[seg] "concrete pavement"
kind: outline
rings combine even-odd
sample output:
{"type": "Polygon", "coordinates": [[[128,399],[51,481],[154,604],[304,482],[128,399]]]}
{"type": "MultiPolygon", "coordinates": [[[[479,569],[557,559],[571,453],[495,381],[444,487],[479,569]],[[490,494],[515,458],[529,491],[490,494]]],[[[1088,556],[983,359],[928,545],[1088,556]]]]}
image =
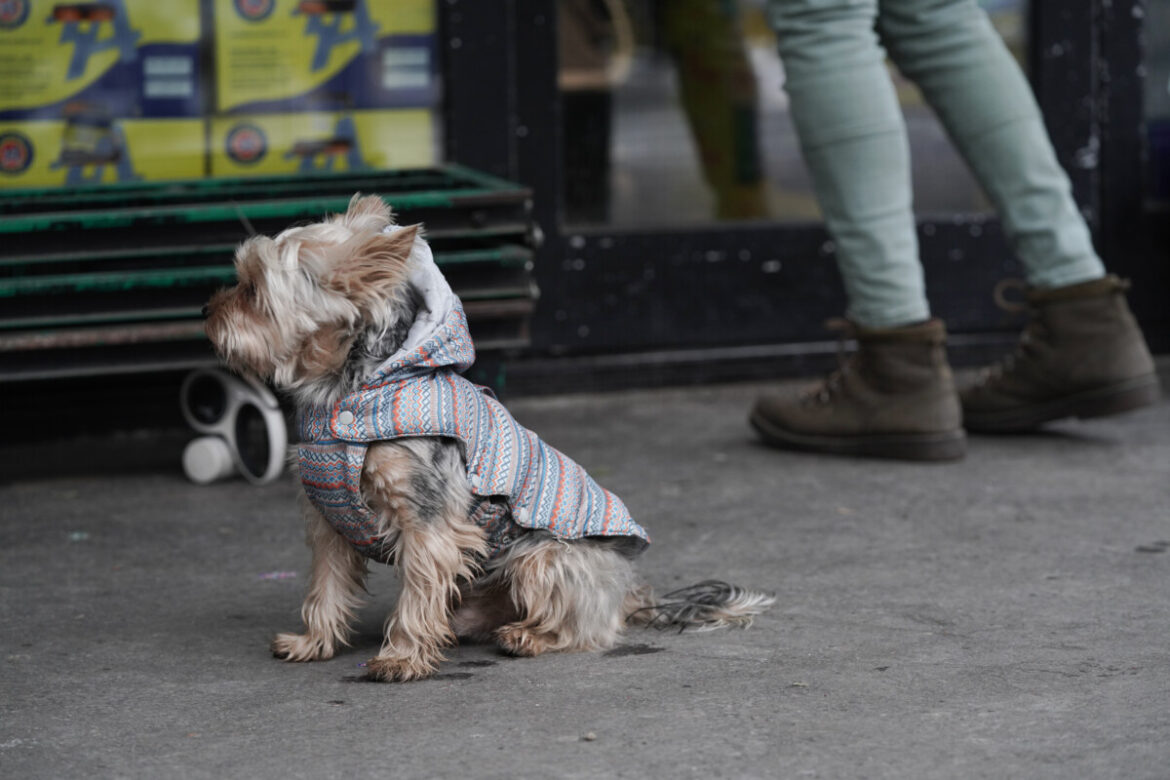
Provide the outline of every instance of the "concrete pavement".
{"type": "Polygon", "coordinates": [[[747,631],[680,634],[634,629],[612,653],[515,660],[482,646],[457,647],[434,680],[396,685],[360,683],[361,663],[378,649],[380,625],[397,588],[392,571],[376,566],[356,647],[327,662],[297,666],[277,661],[266,650],[271,633],[296,627],[307,562],[290,479],[259,489],[237,481],[202,488],[187,483],[177,469],[185,434],[145,434],[0,450],[8,479],[0,488],[0,774],[4,778],[134,777],[247,778],[587,778],[598,777],[861,778],[1165,778],[1170,775],[1170,404],[1113,419],[1062,425],[1042,435],[972,440],[968,459],[960,464],[926,465],[838,459],[775,452],[757,444],[744,421],[758,384],[514,400],[515,416],[577,459],[623,499],[655,538],[641,569],[660,591],[713,576],[776,592],[778,605],[747,631]]]}

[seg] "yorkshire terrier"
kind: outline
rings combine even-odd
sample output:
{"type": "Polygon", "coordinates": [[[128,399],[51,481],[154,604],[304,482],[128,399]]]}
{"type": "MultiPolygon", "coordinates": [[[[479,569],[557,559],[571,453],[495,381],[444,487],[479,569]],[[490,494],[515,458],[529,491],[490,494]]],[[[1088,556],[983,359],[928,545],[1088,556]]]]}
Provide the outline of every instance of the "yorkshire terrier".
{"type": "Polygon", "coordinates": [[[295,400],[301,425],[298,459],[312,560],[308,592],[302,608],[305,634],[279,633],[271,644],[274,655],[292,661],[324,660],[348,643],[370,559],[398,566],[402,587],[379,653],[366,664],[369,678],[404,682],[433,675],[443,658],[442,649],[461,637],[493,641],[509,655],[532,656],[551,651],[585,651],[612,648],[626,624],[706,628],[747,625],[774,601],[773,597],[711,580],[667,595],[660,603],[637,577],[631,561],[649,540],[617,497],[599,486],[576,463],[518,424],[487,389],[461,376],[475,358],[462,306],[439,270],[417,226],[397,227],[381,197],[354,195],[346,214],[245,241],[236,251],[237,286],[217,292],[207,305],[206,333],[227,366],[271,381],[295,400]]]}

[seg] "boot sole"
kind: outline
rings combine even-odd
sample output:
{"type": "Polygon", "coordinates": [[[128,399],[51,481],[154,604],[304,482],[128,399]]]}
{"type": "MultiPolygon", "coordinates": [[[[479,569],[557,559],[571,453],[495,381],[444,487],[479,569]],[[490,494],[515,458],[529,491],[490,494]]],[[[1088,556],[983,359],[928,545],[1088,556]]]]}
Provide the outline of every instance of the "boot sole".
{"type": "Polygon", "coordinates": [[[964,426],[969,430],[984,433],[1015,433],[1032,431],[1046,423],[1067,418],[1086,419],[1114,415],[1152,405],[1160,401],[1162,396],[1159,381],[1155,373],[1045,402],[994,413],[976,413],[964,412],[964,426]]]}
{"type": "Polygon", "coordinates": [[[850,436],[838,436],[798,433],[781,428],[754,411],[748,419],[752,426],[768,444],[783,448],[811,452],[861,457],[871,457],[918,461],[952,461],[962,459],[966,453],[967,436],[962,429],[937,433],[915,434],[869,434],[850,436]]]}

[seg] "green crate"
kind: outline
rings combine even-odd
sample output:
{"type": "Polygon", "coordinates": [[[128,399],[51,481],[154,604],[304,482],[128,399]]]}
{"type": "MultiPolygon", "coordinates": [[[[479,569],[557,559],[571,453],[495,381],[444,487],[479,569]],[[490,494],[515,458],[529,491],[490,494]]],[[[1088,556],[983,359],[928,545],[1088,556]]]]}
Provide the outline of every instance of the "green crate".
{"type": "Polygon", "coordinates": [[[214,362],[199,319],[202,306],[215,289],[234,283],[233,250],[253,232],[273,234],[293,223],[344,211],[353,193],[378,194],[392,207],[400,224],[422,223],[438,263],[465,304],[472,332],[480,351],[521,348],[528,344],[528,324],[537,294],[531,275],[534,237],[529,189],[457,165],[430,169],[318,175],[297,178],[209,179],[153,184],[139,182],[61,190],[11,190],[0,195],[0,240],[6,248],[0,260],[0,382],[194,367],[214,362]]]}

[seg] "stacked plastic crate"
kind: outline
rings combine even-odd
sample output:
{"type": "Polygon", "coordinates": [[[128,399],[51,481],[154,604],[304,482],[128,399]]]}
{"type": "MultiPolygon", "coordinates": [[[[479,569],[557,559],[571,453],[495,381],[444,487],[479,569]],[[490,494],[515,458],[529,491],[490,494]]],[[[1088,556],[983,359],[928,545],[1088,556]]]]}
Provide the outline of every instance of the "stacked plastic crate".
{"type": "Polygon", "coordinates": [[[471,327],[481,351],[525,346],[536,292],[531,280],[533,230],[527,189],[459,167],[435,167],[439,86],[435,60],[435,0],[183,0],[166,4],[141,0],[103,0],[99,3],[42,3],[17,0],[0,8],[0,214],[0,381],[181,369],[214,362],[198,318],[201,305],[217,287],[233,283],[232,250],[251,233],[275,233],[290,224],[340,212],[355,191],[382,194],[403,223],[423,222],[439,263],[466,304],[471,327]]]}

